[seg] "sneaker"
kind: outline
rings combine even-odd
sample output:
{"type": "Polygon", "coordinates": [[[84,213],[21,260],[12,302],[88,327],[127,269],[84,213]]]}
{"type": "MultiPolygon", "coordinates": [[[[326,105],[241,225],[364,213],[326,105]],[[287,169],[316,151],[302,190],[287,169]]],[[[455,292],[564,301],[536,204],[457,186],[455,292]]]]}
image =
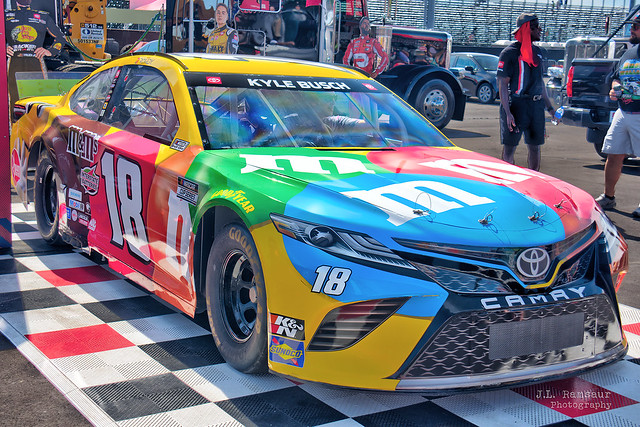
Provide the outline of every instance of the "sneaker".
{"type": "Polygon", "coordinates": [[[604,193],[603,193],[594,200],[599,204],[601,208],[606,210],[615,208],[616,206],[616,202],[615,197],[613,198],[606,197],[604,193]]]}
{"type": "Polygon", "coordinates": [[[640,205],[639,207],[635,209],[632,213],[632,217],[636,218],[640,218],[640,205]]]}

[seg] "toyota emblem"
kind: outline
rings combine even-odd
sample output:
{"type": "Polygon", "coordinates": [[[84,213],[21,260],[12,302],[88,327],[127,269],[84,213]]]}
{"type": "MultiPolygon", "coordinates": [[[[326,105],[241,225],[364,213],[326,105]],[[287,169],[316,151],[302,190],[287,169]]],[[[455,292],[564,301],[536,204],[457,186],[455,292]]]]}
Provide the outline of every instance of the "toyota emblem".
{"type": "Polygon", "coordinates": [[[544,249],[538,248],[528,248],[519,255],[517,259],[517,269],[522,275],[528,278],[535,278],[546,274],[550,266],[551,262],[549,255],[544,249]]]}

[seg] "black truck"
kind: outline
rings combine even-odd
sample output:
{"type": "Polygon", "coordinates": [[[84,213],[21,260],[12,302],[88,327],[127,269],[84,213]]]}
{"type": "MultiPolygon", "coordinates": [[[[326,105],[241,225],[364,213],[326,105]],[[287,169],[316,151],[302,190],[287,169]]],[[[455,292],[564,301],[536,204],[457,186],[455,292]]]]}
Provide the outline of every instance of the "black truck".
{"type": "MultiPolygon", "coordinates": [[[[570,67],[565,75],[565,86],[563,92],[563,113],[562,120],[565,125],[587,127],[586,140],[594,145],[595,151],[603,157],[607,157],[601,151],[603,142],[614,113],[618,107],[617,101],[613,101],[608,97],[612,81],[619,59],[629,46],[628,41],[621,39],[612,39],[607,46],[600,51],[604,57],[590,58],[575,58],[570,63],[570,67]]],[[[599,43],[599,39],[574,39],[567,42],[567,51],[573,50],[571,43],[579,43],[583,45],[599,43]]]]}
{"type": "MultiPolygon", "coordinates": [[[[601,152],[604,139],[614,114],[618,107],[617,101],[613,101],[608,97],[612,82],[619,60],[631,45],[627,38],[613,38],[616,33],[623,28],[623,24],[607,38],[589,37],[571,39],[567,41],[565,46],[564,73],[549,80],[547,84],[547,89],[551,96],[561,100],[563,112],[562,120],[565,125],[587,127],[586,140],[594,145],[595,150],[602,158],[607,156],[601,152]]],[[[639,5],[627,15],[626,21],[639,12],[639,5]]]]}

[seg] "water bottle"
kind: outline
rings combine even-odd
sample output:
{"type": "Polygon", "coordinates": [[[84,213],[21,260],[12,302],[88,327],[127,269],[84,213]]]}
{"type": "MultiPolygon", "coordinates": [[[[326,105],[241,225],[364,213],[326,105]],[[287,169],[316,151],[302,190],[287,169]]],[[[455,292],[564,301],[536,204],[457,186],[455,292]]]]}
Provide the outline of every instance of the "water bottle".
{"type": "Polygon", "coordinates": [[[555,112],[553,118],[551,119],[551,123],[555,126],[557,126],[562,119],[564,112],[564,107],[559,107],[555,112]]]}

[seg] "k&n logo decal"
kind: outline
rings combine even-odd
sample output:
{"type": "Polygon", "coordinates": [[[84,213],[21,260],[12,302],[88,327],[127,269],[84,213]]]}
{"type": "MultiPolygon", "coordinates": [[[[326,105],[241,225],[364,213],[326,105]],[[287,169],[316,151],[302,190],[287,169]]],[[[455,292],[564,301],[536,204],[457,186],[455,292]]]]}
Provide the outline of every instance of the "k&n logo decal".
{"type": "Polygon", "coordinates": [[[305,332],[304,321],[302,320],[271,313],[270,316],[270,330],[272,334],[295,339],[298,340],[305,340],[305,332]]]}

